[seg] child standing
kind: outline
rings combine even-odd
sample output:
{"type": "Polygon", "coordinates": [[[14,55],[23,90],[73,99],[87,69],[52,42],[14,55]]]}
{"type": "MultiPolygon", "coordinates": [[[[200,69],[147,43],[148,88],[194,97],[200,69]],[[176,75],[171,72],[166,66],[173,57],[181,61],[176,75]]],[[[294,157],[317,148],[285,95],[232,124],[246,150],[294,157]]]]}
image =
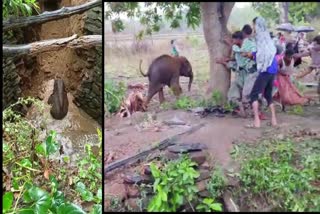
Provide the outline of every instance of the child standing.
{"type": "Polygon", "coordinates": [[[171,55],[174,56],[179,56],[179,52],[180,52],[175,41],[176,40],[171,40],[171,55]]]}

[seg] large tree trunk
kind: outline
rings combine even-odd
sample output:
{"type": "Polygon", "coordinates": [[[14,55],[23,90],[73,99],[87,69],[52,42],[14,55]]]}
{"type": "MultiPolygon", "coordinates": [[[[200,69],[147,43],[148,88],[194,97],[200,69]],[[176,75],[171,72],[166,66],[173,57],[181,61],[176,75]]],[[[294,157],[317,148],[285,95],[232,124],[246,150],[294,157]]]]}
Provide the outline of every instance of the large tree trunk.
{"type": "Polygon", "coordinates": [[[225,99],[230,85],[230,72],[222,65],[216,63],[216,58],[220,58],[224,56],[228,56],[230,53],[230,48],[223,41],[224,37],[230,34],[227,29],[227,23],[232,9],[235,3],[233,2],[200,2],[202,18],[204,35],[208,48],[209,53],[210,69],[210,76],[209,85],[207,93],[211,93],[213,90],[220,91],[223,95],[225,99]]]}
{"type": "Polygon", "coordinates": [[[289,4],[291,2],[281,2],[280,5],[280,23],[287,23],[289,22],[288,18],[289,4]]]}

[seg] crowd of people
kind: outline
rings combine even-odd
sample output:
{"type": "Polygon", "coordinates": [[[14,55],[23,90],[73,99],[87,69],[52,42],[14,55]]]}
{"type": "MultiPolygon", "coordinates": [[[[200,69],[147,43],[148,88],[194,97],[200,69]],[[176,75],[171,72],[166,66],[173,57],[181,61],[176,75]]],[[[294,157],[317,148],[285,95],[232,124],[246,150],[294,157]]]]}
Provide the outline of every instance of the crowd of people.
{"type": "MultiPolygon", "coordinates": [[[[300,93],[295,85],[295,78],[302,78],[314,70],[320,69],[320,36],[315,36],[310,45],[305,41],[305,33],[298,33],[296,39],[289,39],[279,32],[276,37],[268,31],[265,20],[261,17],[258,17],[253,20],[252,26],[246,25],[239,31],[233,33],[231,38],[226,38],[225,41],[232,49],[232,56],[219,59],[215,62],[222,64],[235,73],[235,78],[230,87],[228,94],[228,101],[236,105],[239,115],[243,117],[247,117],[253,109],[254,122],[246,126],[250,128],[259,128],[261,125],[261,119],[266,119],[259,107],[265,100],[271,112],[271,125],[277,126],[277,120],[275,112],[274,100],[281,104],[283,111],[286,105],[305,105],[310,99],[304,96],[300,93]],[[312,62],[308,69],[298,74],[297,68],[302,62],[302,57],[311,56],[312,62]]],[[[320,77],[318,91],[320,94],[320,77]]]]}
{"type": "MultiPolygon", "coordinates": [[[[224,42],[232,49],[232,54],[216,60],[216,63],[222,64],[229,70],[233,71],[235,75],[228,92],[228,101],[235,106],[235,112],[242,117],[254,116],[254,122],[251,124],[247,124],[247,128],[259,128],[261,125],[261,121],[266,119],[260,108],[261,104],[266,101],[267,105],[270,109],[271,113],[271,126],[277,126],[277,120],[275,110],[274,101],[280,105],[285,112],[285,105],[303,105],[311,100],[307,97],[303,96],[296,87],[296,79],[300,79],[309,74],[315,69],[318,73],[318,92],[320,95],[320,35],[316,36],[309,44],[305,38],[306,36],[304,32],[297,33],[296,38],[292,38],[290,33],[285,34],[278,32],[276,37],[268,30],[265,19],[261,17],[257,17],[253,20],[252,27],[248,24],[244,25],[241,31],[237,31],[233,33],[231,38],[225,37],[224,42]],[[299,67],[302,63],[302,58],[310,56],[313,61],[306,70],[299,73],[299,67]]],[[[171,40],[171,56],[179,56],[179,50],[175,40],[171,40]]]]}

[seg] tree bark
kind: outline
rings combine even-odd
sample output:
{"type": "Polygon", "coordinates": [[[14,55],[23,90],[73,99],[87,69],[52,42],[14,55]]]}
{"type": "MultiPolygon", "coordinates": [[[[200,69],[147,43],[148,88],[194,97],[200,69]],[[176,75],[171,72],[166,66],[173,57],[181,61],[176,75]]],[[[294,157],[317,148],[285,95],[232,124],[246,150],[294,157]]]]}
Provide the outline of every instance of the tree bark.
{"type": "Polygon", "coordinates": [[[204,36],[208,47],[210,66],[210,76],[209,85],[207,93],[212,93],[213,90],[220,91],[225,98],[227,97],[227,93],[230,86],[230,81],[231,73],[222,65],[216,63],[216,59],[230,54],[230,47],[223,42],[224,37],[230,34],[227,29],[227,24],[230,14],[235,3],[233,2],[201,2],[200,4],[202,17],[204,36]]]}
{"type": "Polygon", "coordinates": [[[91,35],[79,37],[75,34],[75,35],[66,38],[47,40],[32,43],[23,45],[3,45],[3,54],[5,57],[27,55],[25,54],[34,55],[40,53],[51,51],[55,51],[65,47],[72,48],[87,47],[91,46],[100,45],[102,44],[102,36],[100,35],[91,35]]]}
{"type": "Polygon", "coordinates": [[[3,31],[7,31],[12,29],[24,27],[31,25],[38,24],[40,24],[51,21],[65,18],[70,16],[76,14],[82,13],[90,9],[98,6],[102,6],[102,0],[95,0],[81,5],[70,7],[64,7],[58,10],[50,12],[45,12],[39,15],[35,16],[25,17],[21,17],[12,19],[4,20],[3,23],[3,31]]]}
{"type": "Polygon", "coordinates": [[[280,5],[280,23],[287,23],[289,22],[288,18],[289,6],[289,2],[281,2],[280,5]]]}

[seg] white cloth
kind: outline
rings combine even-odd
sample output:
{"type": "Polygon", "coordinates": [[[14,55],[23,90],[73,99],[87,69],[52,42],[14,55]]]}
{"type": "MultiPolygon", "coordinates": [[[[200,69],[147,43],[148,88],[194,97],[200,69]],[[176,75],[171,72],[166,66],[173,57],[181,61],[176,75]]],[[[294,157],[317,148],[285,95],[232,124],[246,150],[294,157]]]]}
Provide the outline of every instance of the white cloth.
{"type": "Polygon", "coordinates": [[[258,17],[255,22],[256,36],[255,35],[257,50],[256,56],[257,70],[259,72],[266,72],[268,67],[272,64],[274,58],[276,53],[276,48],[274,43],[270,36],[270,34],[266,26],[265,20],[261,17],[258,17]]]}

